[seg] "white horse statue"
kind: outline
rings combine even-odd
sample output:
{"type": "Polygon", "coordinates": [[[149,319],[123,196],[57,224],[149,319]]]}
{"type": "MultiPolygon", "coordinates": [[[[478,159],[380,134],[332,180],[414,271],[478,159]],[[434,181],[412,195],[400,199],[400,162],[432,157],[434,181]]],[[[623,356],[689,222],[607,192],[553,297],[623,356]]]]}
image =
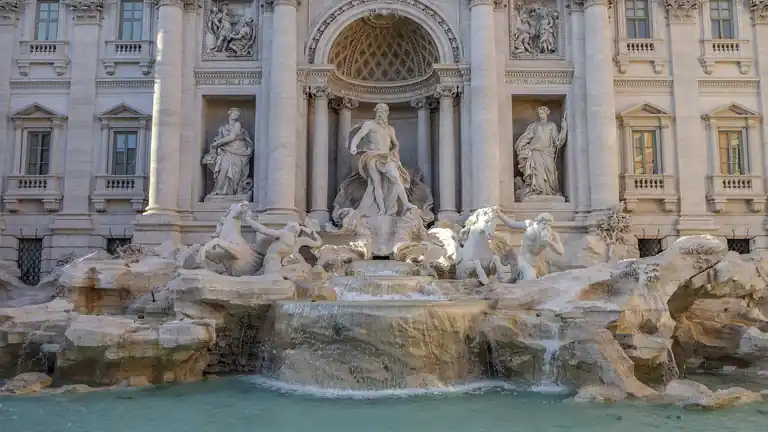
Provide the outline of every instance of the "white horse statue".
{"type": "Polygon", "coordinates": [[[216,232],[211,240],[202,246],[198,253],[198,261],[204,264],[209,263],[218,264],[224,267],[227,275],[236,277],[256,274],[260,264],[260,257],[250,246],[242,236],[241,231],[241,222],[242,216],[248,214],[249,208],[247,201],[242,203],[232,204],[227,212],[219,221],[216,232]]]}

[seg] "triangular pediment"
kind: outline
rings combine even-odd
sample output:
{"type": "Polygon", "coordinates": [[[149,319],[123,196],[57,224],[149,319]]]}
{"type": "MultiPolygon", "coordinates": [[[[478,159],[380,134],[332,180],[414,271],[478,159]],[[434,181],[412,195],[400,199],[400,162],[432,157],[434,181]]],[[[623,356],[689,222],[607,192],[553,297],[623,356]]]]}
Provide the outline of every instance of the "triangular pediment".
{"type": "Polygon", "coordinates": [[[10,116],[11,119],[65,119],[66,117],[61,115],[55,111],[37,103],[33,103],[12,113],[10,116]]]}
{"type": "Polygon", "coordinates": [[[151,118],[149,115],[136,108],[130,106],[124,103],[121,103],[105,111],[98,115],[98,119],[107,118],[115,119],[113,118],[136,119],[138,118],[145,119],[151,118]]]}
{"type": "Polygon", "coordinates": [[[738,103],[733,103],[728,105],[720,107],[705,115],[705,118],[760,118],[760,114],[738,103]]]}
{"type": "Polygon", "coordinates": [[[671,117],[670,113],[662,108],[649,102],[644,102],[633,107],[618,114],[618,118],[645,117],[671,117]]]}

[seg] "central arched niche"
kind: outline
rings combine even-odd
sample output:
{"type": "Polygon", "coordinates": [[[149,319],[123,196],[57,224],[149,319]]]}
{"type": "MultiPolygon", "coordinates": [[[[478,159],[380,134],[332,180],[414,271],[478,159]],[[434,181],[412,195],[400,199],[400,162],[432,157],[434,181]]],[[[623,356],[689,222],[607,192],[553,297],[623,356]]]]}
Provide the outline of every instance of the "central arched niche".
{"type": "Polygon", "coordinates": [[[329,56],[329,63],[335,67],[336,74],[344,79],[368,84],[410,82],[430,77],[435,63],[439,63],[439,50],[431,35],[420,25],[409,18],[391,13],[372,13],[349,24],[336,38],[332,44],[329,56]]]}

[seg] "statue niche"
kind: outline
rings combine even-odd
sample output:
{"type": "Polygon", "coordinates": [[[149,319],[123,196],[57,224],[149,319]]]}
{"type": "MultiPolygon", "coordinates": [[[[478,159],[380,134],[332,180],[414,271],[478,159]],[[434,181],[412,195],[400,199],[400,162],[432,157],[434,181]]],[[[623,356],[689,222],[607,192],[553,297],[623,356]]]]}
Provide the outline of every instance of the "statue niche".
{"type": "Polygon", "coordinates": [[[257,32],[252,5],[252,1],[226,2],[211,1],[210,8],[205,18],[204,31],[204,59],[209,60],[244,59],[252,59],[255,55],[255,45],[257,32]]]}
{"type": "Polygon", "coordinates": [[[423,174],[415,169],[408,169],[401,163],[399,151],[400,145],[393,127],[388,123],[389,107],[385,104],[378,104],[375,108],[375,118],[352,127],[349,137],[349,150],[352,155],[359,155],[356,172],[352,174],[341,184],[339,192],[334,201],[333,220],[340,224],[340,212],[344,209],[353,209],[363,216],[369,217],[384,216],[401,216],[410,209],[419,209],[428,222],[434,219],[431,209],[433,202],[431,191],[422,181],[423,174]]]}
{"type": "Polygon", "coordinates": [[[564,201],[560,185],[560,171],[558,167],[558,161],[567,138],[567,125],[565,113],[563,115],[559,132],[556,124],[549,120],[550,109],[545,106],[539,106],[536,110],[537,120],[529,124],[524,132],[516,141],[514,147],[520,176],[515,178],[515,187],[518,200],[523,201],[535,200],[554,201],[564,201]]]}
{"type": "Polygon", "coordinates": [[[229,119],[218,127],[217,133],[209,146],[209,151],[202,157],[202,162],[213,173],[213,188],[206,198],[206,201],[220,199],[243,201],[250,200],[253,184],[250,174],[251,159],[254,149],[254,144],[248,132],[240,122],[241,110],[237,108],[230,108],[228,112],[229,119]]]}

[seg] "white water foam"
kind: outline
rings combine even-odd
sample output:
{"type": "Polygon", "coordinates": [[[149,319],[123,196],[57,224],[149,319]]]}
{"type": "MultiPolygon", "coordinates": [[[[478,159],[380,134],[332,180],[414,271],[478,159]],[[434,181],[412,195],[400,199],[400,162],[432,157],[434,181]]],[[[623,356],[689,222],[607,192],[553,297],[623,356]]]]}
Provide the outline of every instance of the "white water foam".
{"type": "Polygon", "coordinates": [[[426,395],[470,394],[498,390],[511,392],[521,390],[519,387],[507,382],[491,380],[481,381],[461,385],[444,387],[428,388],[393,389],[383,390],[352,390],[328,389],[311,386],[305,386],[286,383],[281,381],[261,376],[242,376],[241,378],[262,388],[282,393],[303,395],[322,398],[343,399],[368,399],[391,398],[402,398],[426,395]]]}
{"type": "Polygon", "coordinates": [[[426,295],[421,293],[415,292],[407,294],[400,294],[380,295],[378,296],[367,294],[352,292],[343,292],[343,290],[336,290],[337,300],[350,301],[364,301],[387,300],[425,300],[444,301],[449,299],[447,297],[440,295],[426,295]]]}

